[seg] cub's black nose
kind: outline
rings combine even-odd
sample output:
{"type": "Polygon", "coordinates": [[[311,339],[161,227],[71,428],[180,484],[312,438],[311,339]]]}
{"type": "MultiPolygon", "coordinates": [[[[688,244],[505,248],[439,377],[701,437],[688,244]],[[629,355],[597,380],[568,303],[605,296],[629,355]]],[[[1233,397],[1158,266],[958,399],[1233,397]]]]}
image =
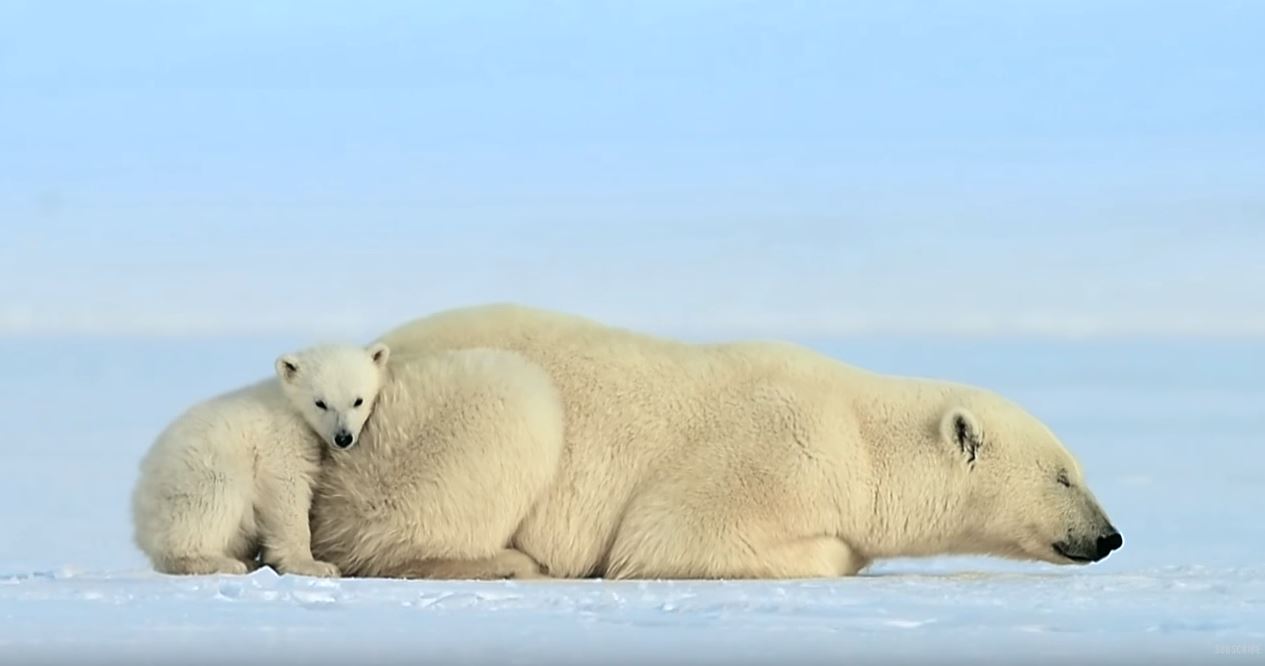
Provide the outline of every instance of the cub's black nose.
{"type": "MultiPolygon", "coordinates": [[[[353,443],[353,436],[348,432],[344,431],[336,434],[334,441],[335,445],[341,448],[347,448],[353,443]]],[[[1101,537],[1099,542],[1101,550],[1101,537]]]]}
{"type": "Polygon", "coordinates": [[[1109,553],[1122,547],[1123,539],[1121,534],[1113,530],[1109,533],[1097,538],[1097,559],[1104,559],[1109,553]]]}

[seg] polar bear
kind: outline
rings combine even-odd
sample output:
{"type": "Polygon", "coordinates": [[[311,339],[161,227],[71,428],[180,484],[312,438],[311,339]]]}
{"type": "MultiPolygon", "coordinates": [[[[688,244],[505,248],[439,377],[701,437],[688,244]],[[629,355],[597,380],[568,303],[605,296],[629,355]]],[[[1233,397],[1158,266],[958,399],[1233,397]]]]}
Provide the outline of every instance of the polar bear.
{"type": "Polygon", "coordinates": [[[540,488],[550,485],[560,466],[564,435],[561,399],[545,371],[514,352],[478,348],[429,354],[391,364],[389,375],[355,450],[333,450],[325,461],[312,506],[312,551],[317,558],[336,564],[345,575],[425,578],[541,578],[540,565],[510,545],[512,536],[534,507],[540,488]]]}
{"type": "Polygon", "coordinates": [[[544,371],[563,403],[564,441],[554,474],[520,475],[525,450],[506,457],[473,428],[465,434],[439,430],[410,447],[357,452],[372,460],[331,470],[338,492],[314,507],[314,539],[333,552],[367,538],[358,522],[374,517],[373,541],[356,566],[375,575],[453,577],[487,574],[486,555],[503,547],[524,554],[554,578],[797,578],[854,575],[878,558],[978,554],[1065,564],[1098,561],[1123,544],[1122,539],[1085,483],[1081,467],[1049,428],[1016,404],[986,389],[937,380],[883,375],[855,367],[797,345],[774,342],[691,344],[612,327],[571,315],[512,305],[492,305],[446,311],[408,323],[378,338],[392,349],[393,367],[452,350],[483,346],[513,351],[544,371]],[[471,497],[501,486],[514,486],[513,510],[462,511],[471,497]],[[417,544],[416,557],[443,557],[449,566],[427,572],[401,565],[400,551],[417,544]],[[423,474],[431,445],[444,451],[443,474],[423,474]],[[355,506],[340,497],[355,488],[376,498],[355,506]],[[417,519],[414,507],[430,507],[436,522],[417,519]],[[534,498],[525,509],[520,496],[534,498]]]}
{"type": "Polygon", "coordinates": [[[163,430],[143,460],[132,500],[135,542],[159,572],[177,574],[244,573],[254,567],[256,555],[282,573],[337,577],[338,567],[311,557],[309,521],[310,497],[319,472],[323,442],[337,450],[352,448],[376,400],[389,356],[389,347],[376,343],[368,348],[352,345],[321,345],[277,357],[274,377],[194,405],[163,430]]]}

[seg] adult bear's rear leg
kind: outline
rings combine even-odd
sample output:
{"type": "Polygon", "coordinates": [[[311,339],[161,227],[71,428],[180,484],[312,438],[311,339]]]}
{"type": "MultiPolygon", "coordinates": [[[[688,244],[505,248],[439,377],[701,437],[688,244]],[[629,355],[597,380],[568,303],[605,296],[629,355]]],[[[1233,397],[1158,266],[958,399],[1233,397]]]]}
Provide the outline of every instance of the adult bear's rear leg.
{"type": "Polygon", "coordinates": [[[541,570],[540,565],[531,557],[515,549],[506,549],[491,557],[467,560],[457,559],[436,559],[420,560],[406,564],[399,569],[397,577],[419,579],[461,580],[530,579],[549,578],[541,570]]]}

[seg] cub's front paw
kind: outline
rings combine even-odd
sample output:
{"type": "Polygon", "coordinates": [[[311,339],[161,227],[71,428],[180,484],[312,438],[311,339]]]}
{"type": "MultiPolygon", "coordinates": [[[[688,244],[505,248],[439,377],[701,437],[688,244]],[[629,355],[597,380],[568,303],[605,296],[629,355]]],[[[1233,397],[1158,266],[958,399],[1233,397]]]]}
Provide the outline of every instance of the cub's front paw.
{"type": "Polygon", "coordinates": [[[543,572],[541,567],[534,559],[522,552],[514,549],[507,549],[494,557],[497,575],[504,578],[526,580],[551,578],[548,574],[543,572]]]}
{"type": "Polygon", "coordinates": [[[307,560],[291,561],[275,566],[280,574],[300,575],[318,577],[338,577],[342,574],[336,565],[311,559],[307,560]]]}

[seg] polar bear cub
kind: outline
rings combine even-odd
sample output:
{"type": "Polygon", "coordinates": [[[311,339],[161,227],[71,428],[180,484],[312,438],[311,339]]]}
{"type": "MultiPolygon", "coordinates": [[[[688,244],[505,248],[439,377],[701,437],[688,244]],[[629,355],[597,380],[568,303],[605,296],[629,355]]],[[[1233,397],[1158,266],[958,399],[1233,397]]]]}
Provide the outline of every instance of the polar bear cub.
{"type": "Polygon", "coordinates": [[[135,542],[159,572],[177,574],[245,573],[255,567],[256,556],[282,573],[319,576],[339,576],[337,566],[313,559],[308,514],[325,444],[341,450],[354,446],[383,384],[389,348],[381,343],[366,348],[353,345],[320,345],[280,356],[275,363],[276,376],[196,404],[165,428],[143,460],[132,500],[135,542]]]}

